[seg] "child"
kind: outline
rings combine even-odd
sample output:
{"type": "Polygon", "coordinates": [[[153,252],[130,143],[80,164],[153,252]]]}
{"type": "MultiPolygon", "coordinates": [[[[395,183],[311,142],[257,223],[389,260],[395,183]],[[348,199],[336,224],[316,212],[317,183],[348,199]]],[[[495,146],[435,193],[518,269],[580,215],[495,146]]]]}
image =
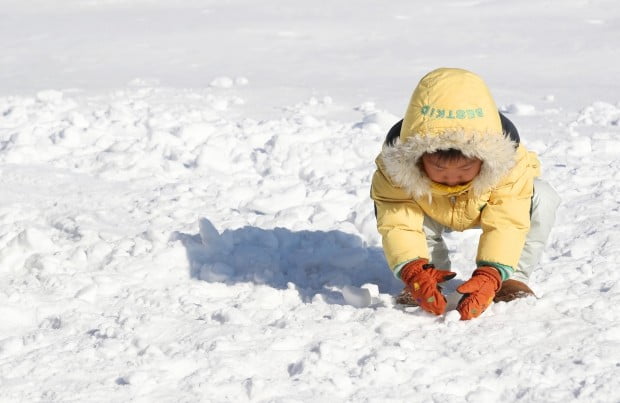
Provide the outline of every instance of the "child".
{"type": "Polygon", "coordinates": [[[512,123],[499,112],[486,85],[476,74],[460,69],[440,68],[425,75],[414,91],[404,118],[391,129],[380,154],[376,160],[377,169],[372,180],[371,196],[375,203],[377,223],[387,261],[394,274],[405,283],[405,289],[422,309],[440,316],[445,311],[447,302],[438,284],[456,276],[450,269],[447,247],[442,238],[442,231],[482,228],[476,260],[477,267],[470,279],[456,289],[462,296],[457,308],[463,320],[476,318],[494,301],[507,301],[535,294],[527,285],[528,277],[539,260],[555,218],[555,212],[561,200],[550,185],[539,179],[540,169],[537,156],[520,144],[518,132],[512,123]]]}

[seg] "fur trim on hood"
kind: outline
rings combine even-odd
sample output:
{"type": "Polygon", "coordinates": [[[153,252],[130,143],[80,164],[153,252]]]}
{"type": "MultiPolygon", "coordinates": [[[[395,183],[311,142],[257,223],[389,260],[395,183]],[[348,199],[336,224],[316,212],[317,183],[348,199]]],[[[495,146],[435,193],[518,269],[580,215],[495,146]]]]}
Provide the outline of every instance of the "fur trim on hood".
{"type": "Polygon", "coordinates": [[[439,150],[453,148],[458,149],[467,157],[480,159],[483,163],[480,172],[471,183],[471,187],[475,195],[483,194],[499,182],[513,167],[515,163],[515,143],[508,137],[503,135],[479,133],[465,133],[461,131],[451,131],[438,136],[410,136],[404,142],[399,138],[394,146],[384,145],[381,154],[381,158],[387,174],[394,183],[405,190],[412,198],[430,197],[433,183],[423,171],[420,159],[425,153],[431,153],[439,150]]]}

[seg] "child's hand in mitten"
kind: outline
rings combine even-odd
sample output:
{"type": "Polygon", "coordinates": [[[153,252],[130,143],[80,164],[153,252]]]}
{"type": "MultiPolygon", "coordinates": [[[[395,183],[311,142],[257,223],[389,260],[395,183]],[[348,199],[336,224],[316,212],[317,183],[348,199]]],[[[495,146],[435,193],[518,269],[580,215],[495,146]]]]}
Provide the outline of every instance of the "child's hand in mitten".
{"type": "Polygon", "coordinates": [[[493,300],[497,291],[500,289],[502,281],[501,276],[497,269],[489,266],[483,266],[475,270],[470,280],[456,288],[459,293],[464,294],[458,304],[457,309],[461,316],[461,320],[467,320],[475,318],[484,312],[493,300]]]}
{"type": "Polygon", "coordinates": [[[445,311],[447,303],[445,296],[441,293],[441,289],[437,284],[451,279],[455,277],[456,273],[448,271],[436,269],[432,264],[428,264],[428,259],[418,259],[405,265],[400,273],[400,277],[409,289],[413,297],[422,309],[436,315],[441,315],[445,311]]]}

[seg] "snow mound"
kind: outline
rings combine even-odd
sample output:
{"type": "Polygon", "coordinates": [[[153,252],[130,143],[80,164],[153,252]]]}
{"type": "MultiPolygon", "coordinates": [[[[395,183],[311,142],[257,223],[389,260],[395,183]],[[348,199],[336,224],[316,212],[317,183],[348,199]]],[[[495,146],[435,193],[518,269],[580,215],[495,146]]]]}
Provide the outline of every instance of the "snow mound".
{"type": "Polygon", "coordinates": [[[368,102],[359,106],[355,109],[362,113],[363,116],[361,121],[354,124],[354,127],[372,132],[378,134],[386,134],[392,125],[402,119],[386,111],[378,110],[373,102],[368,102]]]}

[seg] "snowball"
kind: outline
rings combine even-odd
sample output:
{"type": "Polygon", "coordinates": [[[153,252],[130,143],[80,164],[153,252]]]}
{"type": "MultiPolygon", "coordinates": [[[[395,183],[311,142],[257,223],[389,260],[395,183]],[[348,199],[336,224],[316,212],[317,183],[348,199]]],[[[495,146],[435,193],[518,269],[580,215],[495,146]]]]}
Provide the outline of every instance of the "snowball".
{"type": "Polygon", "coordinates": [[[445,315],[445,319],[443,320],[447,323],[452,323],[460,321],[460,314],[458,311],[454,310],[449,310],[445,315]]]}
{"type": "Polygon", "coordinates": [[[361,286],[362,289],[366,289],[373,298],[375,298],[379,296],[379,288],[377,284],[367,283],[361,286]]]}
{"type": "Polygon", "coordinates": [[[351,305],[357,308],[361,308],[366,307],[370,305],[372,300],[371,295],[369,290],[365,288],[361,288],[345,285],[342,290],[342,294],[347,304],[351,305]]]}

